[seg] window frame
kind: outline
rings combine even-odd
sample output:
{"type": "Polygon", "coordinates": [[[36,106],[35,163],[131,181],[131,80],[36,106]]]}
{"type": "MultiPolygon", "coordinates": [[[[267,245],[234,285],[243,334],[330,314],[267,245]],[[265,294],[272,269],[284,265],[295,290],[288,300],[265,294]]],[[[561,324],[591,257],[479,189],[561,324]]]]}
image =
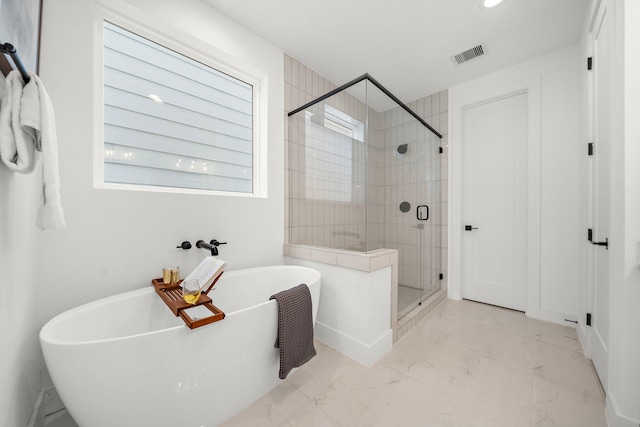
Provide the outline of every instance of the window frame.
{"type": "Polygon", "coordinates": [[[97,4],[94,22],[94,123],[93,166],[93,188],[102,189],[169,193],[267,198],[267,138],[266,134],[267,124],[267,90],[266,73],[254,68],[225,52],[175,28],[141,17],[135,20],[97,4]],[[252,192],[242,192],[117,183],[105,182],[104,116],[104,20],[173,51],[253,86],[252,115],[252,192]]]}

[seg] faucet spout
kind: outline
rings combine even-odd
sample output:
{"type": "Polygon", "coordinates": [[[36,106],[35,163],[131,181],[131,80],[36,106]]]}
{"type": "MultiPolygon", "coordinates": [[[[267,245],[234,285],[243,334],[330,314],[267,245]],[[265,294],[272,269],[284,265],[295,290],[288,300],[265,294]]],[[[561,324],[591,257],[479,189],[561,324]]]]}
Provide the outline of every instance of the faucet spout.
{"type": "Polygon", "coordinates": [[[202,240],[198,240],[196,243],[196,247],[210,250],[212,256],[216,256],[219,254],[218,249],[216,246],[206,242],[202,240]]]}
{"type": "Polygon", "coordinates": [[[202,240],[198,240],[196,243],[196,248],[202,248],[210,250],[212,256],[216,256],[219,254],[218,247],[219,245],[223,245],[228,243],[226,242],[220,242],[215,239],[213,239],[208,243],[202,240]]]}

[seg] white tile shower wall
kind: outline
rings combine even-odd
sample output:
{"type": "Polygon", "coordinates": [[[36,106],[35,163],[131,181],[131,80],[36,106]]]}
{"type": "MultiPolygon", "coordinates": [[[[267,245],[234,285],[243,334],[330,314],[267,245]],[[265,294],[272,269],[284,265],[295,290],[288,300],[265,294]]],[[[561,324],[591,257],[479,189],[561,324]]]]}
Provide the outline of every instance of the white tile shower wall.
{"type": "MultiPolygon", "coordinates": [[[[344,92],[325,101],[364,123],[366,113],[368,151],[367,156],[367,204],[324,201],[310,198],[307,170],[313,160],[307,146],[304,114],[299,113],[285,122],[287,141],[285,152],[286,181],[285,200],[286,219],[285,228],[285,241],[289,243],[361,251],[386,247],[400,250],[400,283],[416,286],[418,272],[418,234],[416,229],[411,227],[415,218],[415,210],[399,216],[398,204],[403,200],[410,200],[412,204],[429,203],[432,219],[423,232],[423,239],[434,243],[423,246],[423,277],[430,278],[431,287],[439,289],[443,284],[437,279],[442,272],[446,281],[447,215],[447,131],[448,93],[446,90],[414,101],[407,105],[445,137],[441,140],[430,136],[416,120],[399,107],[381,113],[370,108],[367,112],[363,103],[344,92]],[[430,153],[425,160],[408,166],[406,161],[393,155],[398,140],[404,143],[417,142],[416,146],[429,146],[430,153]],[[444,147],[444,155],[437,152],[437,146],[444,147]]],[[[338,87],[285,53],[285,114],[338,87]]],[[[339,169],[328,161],[322,165],[335,174],[339,169]]],[[[363,161],[354,161],[352,165],[364,167],[363,161]]],[[[356,152],[354,157],[362,156],[362,152],[356,152]]]]}
{"type": "Polygon", "coordinates": [[[412,287],[421,288],[420,281],[424,284],[427,292],[441,289],[447,283],[439,280],[439,273],[446,279],[447,222],[447,153],[448,133],[447,126],[448,93],[446,90],[411,102],[406,105],[444,136],[440,140],[399,107],[386,111],[381,115],[382,129],[385,135],[382,153],[384,157],[383,166],[384,181],[383,185],[385,197],[383,247],[399,249],[399,284],[412,287]],[[416,230],[416,207],[421,204],[428,204],[430,216],[422,231],[416,230]],[[400,142],[408,144],[407,155],[398,155],[396,150],[400,142]],[[399,204],[407,200],[411,205],[411,209],[405,213],[399,211],[399,204]],[[439,153],[438,147],[443,147],[443,154],[439,153]]]}
{"type": "MultiPolygon", "coordinates": [[[[367,154],[363,143],[334,132],[328,131],[303,113],[298,113],[285,124],[287,139],[285,166],[286,171],[285,210],[289,211],[285,231],[285,241],[291,243],[363,251],[379,248],[379,233],[374,226],[367,228],[367,215],[376,217],[375,213],[365,205],[366,177],[375,173],[367,163],[367,154]],[[328,145],[333,150],[325,150],[328,145]]],[[[334,89],[336,86],[289,56],[285,54],[285,114],[290,111],[334,89]]],[[[364,104],[346,92],[341,92],[325,102],[362,123],[367,123],[367,112],[364,104]]],[[[375,132],[368,133],[375,138],[375,132]]],[[[369,113],[369,123],[373,119],[369,113]]]]}

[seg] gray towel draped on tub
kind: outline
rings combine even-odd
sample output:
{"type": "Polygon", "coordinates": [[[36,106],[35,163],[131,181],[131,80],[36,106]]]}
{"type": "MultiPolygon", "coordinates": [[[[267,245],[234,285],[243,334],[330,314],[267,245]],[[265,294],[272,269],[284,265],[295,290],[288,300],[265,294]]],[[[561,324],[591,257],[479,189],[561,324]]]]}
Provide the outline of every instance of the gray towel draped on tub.
{"type": "Polygon", "coordinates": [[[301,284],[297,286],[272,295],[269,300],[274,299],[278,302],[278,330],[275,345],[280,351],[280,363],[279,378],[284,380],[292,368],[301,366],[316,355],[313,338],[312,302],[310,292],[306,284],[301,284]]]}

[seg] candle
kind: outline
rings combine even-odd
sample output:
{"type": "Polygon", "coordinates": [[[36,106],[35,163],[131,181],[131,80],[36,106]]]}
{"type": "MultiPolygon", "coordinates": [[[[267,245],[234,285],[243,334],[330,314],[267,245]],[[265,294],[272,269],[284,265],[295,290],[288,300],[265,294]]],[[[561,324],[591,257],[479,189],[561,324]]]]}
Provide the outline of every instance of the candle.
{"type": "Polygon", "coordinates": [[[179,279],[179,267],[175,266],[173,267],[171,267],[171,272],[170,283],[174,285],[178,283],[179,279]]]}
{"type": "Polygon", "coordinates": [[[163,282],[165,285],[171,283],[172,275],[172,269],[170,268],[163,268],[163,282]]]}

